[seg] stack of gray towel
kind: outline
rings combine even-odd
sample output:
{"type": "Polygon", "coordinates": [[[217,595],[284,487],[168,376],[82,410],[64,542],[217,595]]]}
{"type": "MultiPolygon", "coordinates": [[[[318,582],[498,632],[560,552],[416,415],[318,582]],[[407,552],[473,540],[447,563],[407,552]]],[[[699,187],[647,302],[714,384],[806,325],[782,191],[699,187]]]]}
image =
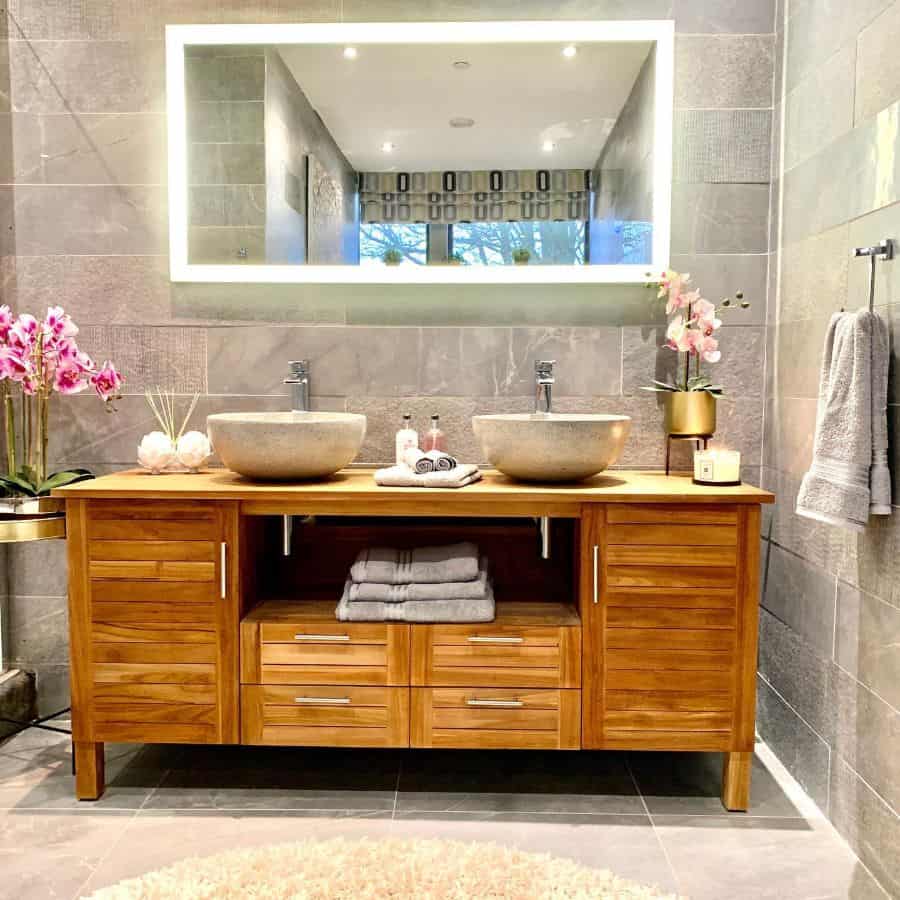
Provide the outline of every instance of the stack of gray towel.
{"type": "Polygon", "coordinates": [[[495,615],[494,594],[487,570],[487,560],[479,555],[478,548],[469,541],[456,544],[407,550],[388,548],[374,548],[360,552],[352,567],[336,612],[337,619],[343,621],[385,621],[422,623],[453,622],[491,622],[495,615]]]}

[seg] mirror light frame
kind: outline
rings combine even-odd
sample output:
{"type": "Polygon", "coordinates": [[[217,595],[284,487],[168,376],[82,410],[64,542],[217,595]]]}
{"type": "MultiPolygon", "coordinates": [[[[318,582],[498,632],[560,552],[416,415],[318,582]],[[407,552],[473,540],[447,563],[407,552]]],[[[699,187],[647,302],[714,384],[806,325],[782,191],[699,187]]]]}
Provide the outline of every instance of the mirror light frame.
{"type": "Polygon", "coordinates": [[[668,19],[637,21],[558,21],[296,24],[246,25],[171,25],[166,27],[169,235],[170,275],[173,282],[226,283],[434,284],[646,283],[650,274],[668,269],[670,255],[674,78],[674,23],[668,19]],[[209,265],[188,263],[188,223],[187,136],[184,53],[186,45],[251,44],[327,44],[360,46],[389,43],[549,43],[636,42],[655,41],[656,55],[652,262],[646,265],[524,266],[449,266],[367,267],[344,265],[209,265]]]}

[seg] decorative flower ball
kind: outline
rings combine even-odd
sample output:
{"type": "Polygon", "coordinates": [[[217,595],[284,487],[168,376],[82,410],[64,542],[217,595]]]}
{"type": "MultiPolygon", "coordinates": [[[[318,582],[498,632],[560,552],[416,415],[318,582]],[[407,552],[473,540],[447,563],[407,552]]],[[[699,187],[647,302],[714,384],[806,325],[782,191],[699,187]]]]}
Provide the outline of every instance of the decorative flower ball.
{"type": "Polygon", "coordinates": [[[202,467],[212,454],[211,444],[206,434],[198,431],[191,431],[182,435],[177,442],[176,451],[178,462],[182,465],[193,471],[202,467]]]}
{"type": "Polygon", "coordinates": [[[158,474],[171,465],[175,458],[176,454],[175,448],[167,435],[160,431],[153,431],[143,437],[138,447],[138,460],[141,466],[149,470],[154,474],[158,474]]]}

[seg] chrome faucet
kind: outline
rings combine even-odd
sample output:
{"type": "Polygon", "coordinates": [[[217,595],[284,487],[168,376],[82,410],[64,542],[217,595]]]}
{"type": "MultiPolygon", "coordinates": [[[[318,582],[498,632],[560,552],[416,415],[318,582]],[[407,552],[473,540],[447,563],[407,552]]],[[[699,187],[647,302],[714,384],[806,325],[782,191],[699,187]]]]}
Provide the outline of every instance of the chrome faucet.
{"type": "Polygon", "coordinates": [[[290,375],[283,383],[291,386],[291,412],[304,412],[309,411],[309,361],[305,360],[289,361],[290,375]]]}
{"type": "Polygon", "coordinates": [[[535,360],[535,367],[536,390],[535,399],[535,407],[534,411],[536,415],[551,414],[552,394],[552,387],[555,382],[553,371],[556,360],[535,360]]]}

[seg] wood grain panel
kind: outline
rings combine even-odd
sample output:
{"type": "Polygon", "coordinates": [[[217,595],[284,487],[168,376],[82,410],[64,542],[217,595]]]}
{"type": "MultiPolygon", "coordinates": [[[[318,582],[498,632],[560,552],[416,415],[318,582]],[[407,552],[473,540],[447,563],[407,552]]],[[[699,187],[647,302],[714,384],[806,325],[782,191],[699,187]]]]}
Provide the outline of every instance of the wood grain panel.
{"type": "Polygon", "coordinates": [[[409,684],[408,680],[404,682],[392,681],[387,667],[383,665],[373,666],[334,665],[330,663],[318,666],[308,665],[301,666],[291,665],[278,666],[274,665],[261,666],[259,682],[265,685],[275,685],[292,684],[301,681],[308,684],[327,685],[341,684],[354,685],[387,686],[393,684],[409,684]]]}
{"type": "Polygon", "coordinates": [[[96,663],[93,668],[94,681],[98,683],[151,683],[216,684],[216,667],[211,664],[162,663],[158,664],[128,663],[96,663]]]}
{"type": "Polygon", "coordinates": [[[607,670],[625,669],[630,670],[696,670],[730,672],[734,664],[733,654],[726,652],[691,650],[630,650],[608,649],[606,655],[607,670]]]}
{"type": "Polygon", "coordinates": [[[734,632],[722,629],[694,630],[686,629],[645,628],[608,628],[606,634],[606,649],[647,649],[658,650],[681,649],[701,649],[721,651],[731,651],[734,647],[734,632]]]}
{"type": "Polygon", "coordinates": [[[102,702],[119,703],[138,703],[144,701],[166,703],[212,705],[216,703],[217,694],[215,684],[189,684],[177,683],[161,684],[151,683],[147,684],[137,683],[94,683],[92,691],[94,702],[98,704],[102,702]]]}
{"type": "Polygon", "coordinates": [[[129,743],[187,743],[208,744],[219,743],[216,725],[185,724],[179,723],[168,724],[143,722],[131,723],[117,723],[97,723],[96,728],[97,739],[103,741],[129,743]]]}
{"type": "Polygon", "coordinates": [[[214,664],[216,660],[216,646],[212,643],[155,643],[133,642],[115,643],[95,642],[93,648],[93,658],[95,663],[205,663],[214,664]]]}
{"type": "Polygon", "coordinates": [[[606,558],[609,564],[614,565],[688,566],[735,566],[737,561],[737,547],[686,546],[612,545],[607,548],[606,558]]]}
{"type": "MultiPolygon", "coordinates": [[[[195,500],[165,499],[147,500],[134,497],[117,500],[94,501],[90,502],[90,516],[92,520],[152,520],[156,519],[217,522],[218,509],[216,505],[211,503],[199,503],[195,500]]],[[[142,478],[148,478],[147,473],[142,470],[136,470],[142,478]]],[[[187,477],[192,478],[198,477],[193,473],[187,477]]]]}
{"type": "Polygon", "coordinates": [[[607,579],[610,587],[649,586],[669,588],[697,588],[712,587],[734,589],[737,581],[735,568],[715,567],[706,568],[647,566],[607,566],[607,579]]]}
{"type": "MultiPolygon", "coordinates": [[[[346,644],[387,644],[389,625],[382,623],[362,623],[318,622],[310,623],[305,621],[303,604],[297,604],[294,616],[295,621],[288,623],[271,623],[265,620],[264,613],[260,614],[259,622],[261,643],[282,643],[291,644],[298,643],[297,634],[307,637],[319,635],[348,638],[346,644]]],[[[308,645],[318,642],[304,639],[301,644],[308,645]]]]}
{"type": "Polygon", "coordinates": [[[729,711],[732,707],[732,696],[729,691],[679,692],[647,691],[627,691],[609,690],[606,694],[606,705],[607,713],[612,710],[703,711],[729,711]]]}
{"type": "Polygon", "coordinates": [[[731,740],[729,732],[703,731],[670,731],[605,729],[604,744],[607,749],[632,750],[707,751],[723,751],[728,749],[731,740]]]}
{"type": "Polygon", "coordinates": [[[432,729],[490,729],[544,731],[557,731],[559,726],[559,713],[557,709],[523,708],[514,709],[462,707],[458,708],[434,708],[432,715],[432,729]]]}
{"type": "Polygon", "coordinates": [[[609,590],[605,593],[606,605],[610,607],[658,607],[676,609],[733,609],[737,606],[735,589],[710,587],[683,589],[679,589],[668,586],[642,585],[609,590]]]}
{"type": "Polygon", "coordinates": [[[624,669],[608,671],[606,679],[606,691],[631,690],[662,692],[711,692],[720,693],[729,683],[729,679],[720,671],[677,671],[624,669]]]}
{"type": "Polygon", "coordinates": [[[436,668],[456,667],[519,668],[543,668],[558,673],[560,656],[558,646],[469,644],[471,645],[435,645],[432,650],[432,665],[436,668]]]}
{"type": "Polygon", "coordinates": [[[215,703],[209,705],[159,702],[112,702],[95,700],[94,718],[97,723],[129,723],[133,724],[148,723],[194,724],[215,726],[217,717],[215,703]]]}
{"type": "Polygon", "coordinates": [[[89,542],[89,556],[91,560],[121,561],[155,560],[164,561],[199,561],[216,562],[217,545],[212,541],[145,541],[125,539],[123,540],[93,540],[89,542]]]}
{"type": "Polygon", "coordinates": [[[623,730],[708,731],[730,731],[731,723],[731,711],[671,711],[645,710],[617,710],[607,709],[605,720],[606,729],[623,730]]]}
{"type": "Polygon", "coordinates": [[[185,625],[190,631],[199,626],[215,628],[217,610],[215,603],[192,602],[187,604],[120,601],[95,601],[92,605],[93,627],[100,623],[107,625],[127,627],[134,626],[139,628],[155,626],[162,628],[179,628],[185,625]]]}
{"type": "Polygon", "coordinates": [[[676,537],[680,545],[702,547],[735,547],[737,543],[737,525],[716,525],[680,524],[676,533],[669,522],[663,524],[610,524],[608,528],[607,541],[609,545],[656,545],[662,547],[669,546],[676,537]]]}
{"type": "Polygon", "coordinates": [[[92,540],[115,540],[126,537],[130,540],[147,541],[215,541],[220,533],[220,526],[217,518],[204,518],[195,520],[166,520],[92,519],[89,533],[92,540]]]}
{"type": "Polygon", "coordinates": [[[216,632],[211,622],[204,628],[193,628],[177,625],[156,627],[148,624],[126,625],[113,624],[95,620],[92,625],[92,635],[94,643],[114,643],[125,642],[148,643],[214,644],[216,641],[216,632]]]}
{"type": "Polygon", "coordinates": [[[733,506],[709,506],[695,505],[630,503],[628,504],[608,504],[607,509],[607,519],[610,524],[638,524],[687,525],[714,524],[737,525],[737,508],[733,506]]]}
{"type": "Polygon", "coordinates": [[[211,582],[159,581],[131,580],[98,580],[91,583],[92,598],[95,603],[112,603],[135,602],[188,604],[193,603],[214,603],[220,601],[218,586],[211,582]]]}
{"type": "Polygon", "coordinates": [[[345,644],[281,644],[263,643],[261,647],[261,662],[263,667],[274,666],[331,666],[378,667],[387,668],[387,654],[385,645],[345,644]]]}
{"type": "Polygon", "coordinates": [[[609,629],[625,628],[694,629],[714,629],[733,630],[736,622],[735,612],[731,609],[690,609],[657,607],[615,606],[611,597],[606,613],[606,624],[609,629]]]}
{"type": "Polygon", "coordinates": [[[152,580],[159,582],[211,582],[215,580],[215,562],[142,560],[93,560],[88,567],[91,579],[131,580],[129,579],[152,580]]]}

